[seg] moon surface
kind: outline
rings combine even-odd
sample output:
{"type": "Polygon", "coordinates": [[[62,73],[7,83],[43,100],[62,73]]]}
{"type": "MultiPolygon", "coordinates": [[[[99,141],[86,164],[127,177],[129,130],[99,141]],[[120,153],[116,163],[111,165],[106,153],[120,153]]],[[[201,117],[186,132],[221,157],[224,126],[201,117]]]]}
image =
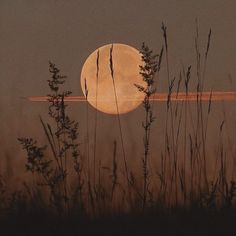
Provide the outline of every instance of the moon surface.
{"type": "Polygon", "coordinates": [[[82,68],[81,77],[81,87],[84,94],[86,97],[86,86],[88,92],[87,97],[87,101],[96,109],[102,112],[115,115],[127,113],[137,108],[141,103],[144,97],[143,93],[138,91],[134,84],[145,86],[145,82],[142,80],[142,76],[139,74],[140,70],[139,66],[143,64],[139,51],[133,47],[123,44],[115,43],[102,46],[89,55],[82,68]],[[110,50],[113,44],[112,56],[114,76],[111,76],[110,59],[110,50]],[[97,56],[99,51],[99,57],[97,56]],[[98,70],[98,76],[96,75],[98,70]]]}

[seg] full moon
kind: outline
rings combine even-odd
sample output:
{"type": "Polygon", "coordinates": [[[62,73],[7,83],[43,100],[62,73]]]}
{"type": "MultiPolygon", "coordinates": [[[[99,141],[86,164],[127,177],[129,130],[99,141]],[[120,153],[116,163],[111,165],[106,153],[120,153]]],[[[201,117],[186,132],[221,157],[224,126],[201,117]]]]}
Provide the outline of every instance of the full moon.
{"type": "Polygon", "coordinates": [[[87,92],[87,101],[96,109],[102,112],[115,115],[127,113],[137,108],[141,104],[144,97],[144,94],[138,90],[134,83],[145,87],[145,83],[142,79],[142,76],[139,74],[140,70],[139,66],[143,64],[141,58],[141,56],[138,50],[130,46],[123,44],[115,43],[102,46],[89,55],[83,66],[81,74],[81,87],[85,97],[87,92]],[[110,60],[111,48],[113,44],[112,52],[112,56],[113,78],[111,71],[110,60]]]}

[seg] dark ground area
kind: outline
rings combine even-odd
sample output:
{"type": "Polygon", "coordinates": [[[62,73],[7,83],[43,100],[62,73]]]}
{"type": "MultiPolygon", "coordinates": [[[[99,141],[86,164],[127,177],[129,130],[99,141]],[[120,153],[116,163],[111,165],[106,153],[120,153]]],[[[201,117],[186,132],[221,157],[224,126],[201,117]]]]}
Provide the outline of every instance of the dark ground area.
{"type": "Polygon", "coordinates": [[[0,226],[0,235],[6,236],[9,235],[39,236],[56,235],[83,235],[87,236],[94,235],[98,236],[103,235],[121,236],[136,235],[166,235],[197,236],[222,235],[227,236],[236,235],[236,210],[204,211],[206,210],[183,210],[179,209],[168,213],[150,213],[145,215],[126,215],[106,216],[92,220],[79,217],[80,216],[71,216],[64,218],[43,213],[19,214],[7,214],[1,217],[0,226]]]}

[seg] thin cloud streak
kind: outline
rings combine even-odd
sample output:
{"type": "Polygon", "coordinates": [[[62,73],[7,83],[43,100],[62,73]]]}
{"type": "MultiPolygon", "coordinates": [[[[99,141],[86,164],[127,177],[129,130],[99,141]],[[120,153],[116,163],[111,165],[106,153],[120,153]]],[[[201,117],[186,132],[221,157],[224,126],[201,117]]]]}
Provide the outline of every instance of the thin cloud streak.
{"type": "MultiPolygon", "coordinates": [[[[203,93],[189,92],[187,95],[185,92],[181,92],[177,93],[173,92],[170,97],[171,102],[172,101],[196,101],[201,99],[203,101],[210,101],[208,100],[215,101],[235,101],[236,99],[236,92],[223,92],[217,91],[215,92],[201,92],[203,93]]],[[[168,93],[155,93],[150,99],[153,101],[162,102],[168,101],[168,93]]],[[[86,102],[86,98],[83,96],[69,96],[64,99],[64,101],[69,102],[86,102]]],[[[30,96],[32,97],[27,97],[28,100],[34,102],[44,102],[48,101],[48,97],[46,96],[30,96]]],[[[137,99],[126,99],[126,101],[137,101],[137,99]]],[[[102,101],[107,102],[107,100],[100,100],[99,98],[100,103],[102,101]]],[[[91,98],[87,100],[92,100],[91,98]]]]}

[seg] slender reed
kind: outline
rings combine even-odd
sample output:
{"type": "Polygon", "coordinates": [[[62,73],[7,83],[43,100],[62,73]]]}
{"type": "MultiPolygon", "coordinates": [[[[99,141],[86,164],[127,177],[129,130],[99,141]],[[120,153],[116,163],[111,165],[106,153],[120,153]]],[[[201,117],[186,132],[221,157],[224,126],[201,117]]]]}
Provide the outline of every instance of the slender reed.
{"type": "Polygon", "coordinates": [[[129,187],[130,185],[128,169],[126,155],[124,147],[123,133],[122,131],[120,115],[118,103],[117,93],[116,90],[116,86],[114,74],[113,56],[113,45],[112,43],[110,50],[110,60],[109,58],[110,65],[110,69],[113,86],[114,93],[115,99],[116,108],[117,112],[117,117],[119,128],[120,137],[121,141],[121,145],[122,149],[123,157],[124,164],[126,177],[129,194],[129,198],[130,196],[130,191],[129,187]]]}
{"type": "Polygon", "coordinates": [[[94,145],[93,162],[93,177],[94,189],[96,186],[96,155],[97,135],[97,123],[98,115],[97,106],[98,90],[99,71],[99,59],[100,53],[99,55],[99,50],[97,51],[96,68],[96,86],[95,103],[95,114],[94,135],[94,145]]]}

